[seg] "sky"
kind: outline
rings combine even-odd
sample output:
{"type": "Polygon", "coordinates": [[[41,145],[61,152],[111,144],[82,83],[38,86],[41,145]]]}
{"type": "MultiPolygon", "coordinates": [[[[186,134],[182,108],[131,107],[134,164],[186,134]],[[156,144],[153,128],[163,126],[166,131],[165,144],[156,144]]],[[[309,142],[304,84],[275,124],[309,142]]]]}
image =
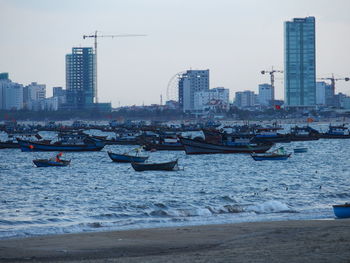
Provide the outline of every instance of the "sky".
{"type": "MultiPolygon", "coordinates": [[[[283,69],[283,23],[297,17],[316,16],[316,73],[318,78],[330,77],[333,72],[339,78],[350,77],[350,0],[177,0],[0,0],[0,72],[8,72],[12,81],[26,85],[33,82],[47,85],[47,96],[52,96],[52,87],[59,86],[65,87],[65,55],[71,52],[72,47],[93,47],[93,39],[83,39],[83,35],[92,34],[97,30],[100,35],[141,34],[148,35],[140,37],[98,38],[98,94],[99,102],[112,102],[113,107],[133,105],[142,105],[159,104],[161,94],[164,101],[174,98],[175,86],[170,81],[177,73],[191,69],[210,69],[210,88],[221,87],[229,88],[231,100],[237,91],[250,90],[258,92],[258,84],[269,82],[269,75],[262,75],[260,70],[283,69]]],[[[284,99],[283,74],[276,73],[276,99],[284,99]]],[[[350,82],[339,80],[336,84],[336,91],[350,95],[350,82]]]]}

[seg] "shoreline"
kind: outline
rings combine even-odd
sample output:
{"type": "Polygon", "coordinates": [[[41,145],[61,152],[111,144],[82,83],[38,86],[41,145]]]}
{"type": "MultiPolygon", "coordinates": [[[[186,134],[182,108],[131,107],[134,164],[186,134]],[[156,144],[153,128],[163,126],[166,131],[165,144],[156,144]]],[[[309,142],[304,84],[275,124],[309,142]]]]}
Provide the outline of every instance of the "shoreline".
{"type": "Polygon", "coordinates": [[[130,230],[99,232],[89,232],[72,234],[41,236],[0,240],[0,262],[25,262],[29,261],[42,262],[59,261],[70,262],[129,262],[249,262],[347,262],[350,257],[350,219],[334,220],[302,220],[255,222],[212,225],[190,226],[130,230]]]}

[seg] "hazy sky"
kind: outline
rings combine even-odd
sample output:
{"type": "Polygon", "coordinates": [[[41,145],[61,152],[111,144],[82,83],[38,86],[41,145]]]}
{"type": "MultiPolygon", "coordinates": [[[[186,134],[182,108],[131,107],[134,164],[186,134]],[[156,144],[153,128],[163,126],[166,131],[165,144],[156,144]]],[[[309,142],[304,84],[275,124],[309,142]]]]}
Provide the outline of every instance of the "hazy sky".
{"type": "MultiPolygon", "coordinates": [[[[258,83],[269,82],[269,76],[260,74],[261,69],[283,69],[283,22],[296,17],[316,16],[317,77],[328,77],[332,73],[339,77],[350,77],[350,0],[192,0],[0,0],[0,27],[1,31],[0,52],[0,72],[9,72],[12,80],[25,85],[34,82],[46,84],[49,96],[53,86],[65,86],[65,56],[75,46],[93,46],[93,39],[82,39],[83,34],[90,34],[97,30],[102,34],[147,34],[146,37],[112,38],[98,38],[98,77],[99,101],[112,103],[114,107],[127,105],[159,103],[161,93],[165,102],[169,79],[177,73],[189,69],[210,69],[210,88],[221,86],[230,89],[231,100],[235,92],[249,89],[258,92],[258,83]]],[[[282,74],[276,74],[276,97],[282,99],[284,92],[282,74]]],[[[336,91],[350,95],[350,82],[338,81],[336,91]]]]}

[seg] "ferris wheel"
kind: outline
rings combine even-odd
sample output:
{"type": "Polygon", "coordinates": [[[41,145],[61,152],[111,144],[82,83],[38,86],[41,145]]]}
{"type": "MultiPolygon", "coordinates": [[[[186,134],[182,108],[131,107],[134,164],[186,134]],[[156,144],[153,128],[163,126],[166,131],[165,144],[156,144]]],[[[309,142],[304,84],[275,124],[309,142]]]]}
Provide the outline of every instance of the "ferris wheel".
{"type": "Polygon", "coordinates": [[[166,94],[167,98],[167,101],[173,100],[178,102],[179,100],[178,91],[179,85],[179,81],[182,76],[186,71],[181,71],[172,76],[169,81],[167,86],[167,90],[166,94]]]}

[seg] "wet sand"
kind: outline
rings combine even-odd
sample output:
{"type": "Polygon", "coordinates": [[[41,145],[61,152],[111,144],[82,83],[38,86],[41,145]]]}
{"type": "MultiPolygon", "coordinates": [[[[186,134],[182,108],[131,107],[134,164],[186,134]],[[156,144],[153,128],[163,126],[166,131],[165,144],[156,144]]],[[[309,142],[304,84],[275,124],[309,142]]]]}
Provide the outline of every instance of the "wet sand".
{"type": "Polygon", "coordinates": [[[69,262],[189,262],[324,262],[350,262],[350,219],[344,220],[290,221],[248,223],[181,227],[90,233],[43,236],[31,238],[3,240],[0,241],[0,262],[56,262],[60,261],[69,262]]]}

